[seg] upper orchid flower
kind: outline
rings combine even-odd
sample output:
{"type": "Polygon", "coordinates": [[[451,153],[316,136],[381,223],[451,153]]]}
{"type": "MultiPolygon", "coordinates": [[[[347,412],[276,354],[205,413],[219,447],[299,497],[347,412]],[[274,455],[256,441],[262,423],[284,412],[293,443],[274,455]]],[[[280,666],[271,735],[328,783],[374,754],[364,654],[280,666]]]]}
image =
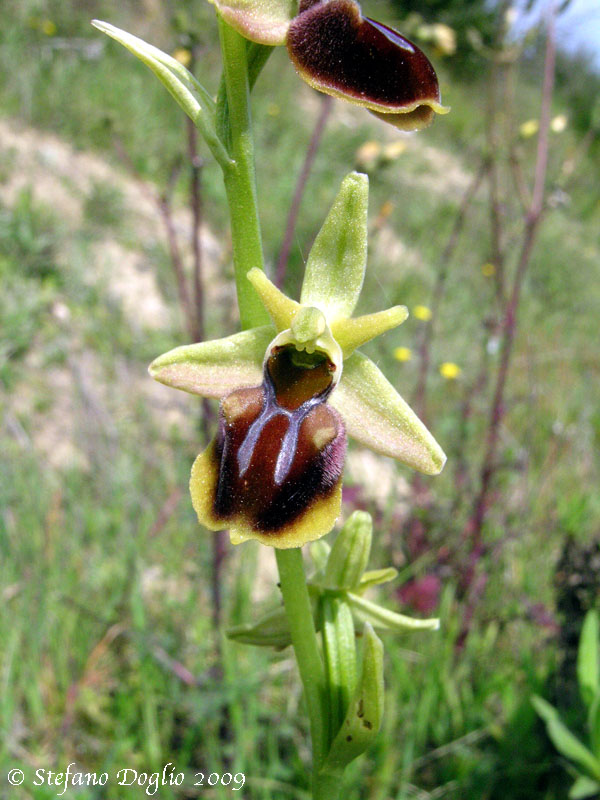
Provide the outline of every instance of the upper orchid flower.
{"type": "Polygon", "coordinates": [[[259,268],[247,274],[272,319],[272,325],[254,328],[223,339],[179,347],[154,360],[149,370],[159,382],[199,395],[221,399],[219,432],[207,450],[198,457],[192,470],[191,489],[193,503],[201,523],[213,530],[228,528],[234,544],[252,538],[279,548],[297,547],[329,532],[339,514],[346,432],[375,451],[397,459],[427,474],[439,474],[446,457],[430,433],[370,359],[357,351],[358,347],[404,321],[409,314],[403,306],[356,318],[351,317],[361,291],[366,263],[368,184],[366,176],[353,173],[346,178],[309,255],[299,304],[279,291],[259,268]]]}
{"type": "Polygon", "coordinates": [[[366,108],[380,118],[403,130],[418,130],[432,123],[435,113],[446,113],[448,109],[442,106],[437,77],[431,63],[419,48],[396,31],[362,15],[360,6],[353,0],[239,0],[211,0],[227,23],[253,42],[269,45],[286,45],[291,59],[300,75],[314,88],[322,92],[343,98],[366,108]]]}

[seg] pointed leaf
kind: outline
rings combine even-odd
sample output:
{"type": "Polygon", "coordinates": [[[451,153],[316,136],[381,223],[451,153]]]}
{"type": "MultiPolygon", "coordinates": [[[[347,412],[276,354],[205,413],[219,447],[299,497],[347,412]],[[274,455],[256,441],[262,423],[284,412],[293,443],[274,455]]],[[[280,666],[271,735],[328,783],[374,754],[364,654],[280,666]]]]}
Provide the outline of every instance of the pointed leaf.
{"type": "Polygon", "coordinates": [[[590,776],[596,779],[600,779],[600,763],[588,749],[571,732],[561,720],[556,709],[539,696],[532,696],[532,703],[535,709],[545,722],[548,735],[557,750],[564,756],[574,762],[590,776]]]}
{"type": "Polygon", "coordinates": [[[237,642],[257,646],[270,646],[281,649],[291,644],[291,637],[285,608],[280,606],[264,615],[255,622],[246,623],[231,627],[226,632],[227,638],[237,642]]]}
{"type": "Polygon", "coordinates": [[[346,177],[330,211],[311,249],[307,262],[300,303],[310,306],[314,306],[324,311],[330,324],[336,318],[350,316],[356,305],[362,287],[367,256],[368,176],[354,172],[346,177]]]}
{"type": "Polygon", "coordinates": [[[357,586],[368,563],[370,553],[372,536],[372,517],[365,511],[355,511],[349,518],[343,526],[335,540],[330,553],[325,572],[325,585],[332,588],[351,589],[357,586]]]}
{"type": "Polygon", "coordinates": [[[374,363],[360,352],[355,352],[344,364],[344,370],[340,383],[332,394],[330,402],[344,418],[348,434],[377,452],[397,459],[410,466],[427,474],[438,474],[445,464],[446,456],[431,434],[408,405],[400,396],[374,363]]]}
{"type": "Polygon", "coordinates": [[[361,620],[369,622],[373,626],[398,632],[429,630],[438,630],[440,626],[439,618],[418,619],[409,617],[386,609],[353,593],[347,592],[347,599],[356,617],[361,620]]]}
{"type": "Polygon", "coordinates": [[[582,776],[575,781],[569,792],[569,796],[570,800],[583,800],[586,798],[592,797],[600,793],[600,783],[594,780],[584,776],[582,776]]]}
{"type": "Polygon", "coordinates": [[[593,754],[600,759],[600,694],[597,694],[590,706],[588,716],[588,726],[590,733],[590,741],[593,754]]]}
{"type": "Polygon", "coordinates": [[[267,45],[281,45],[285,43],[286,35],[291,21],[297,12],[298,0],[210,0],[227,23],[249,40],[267,45]]]}
{"type": "Polygon", "coordinates": [[[354,695],[349,705],[346,716],[332,744],[324,766],[325,770],[334,770],[343,767],[366,750],[374,740],[380,728],[383,715],[384,699],[383,660],[383,645],[371,626],[366,622],[363,634],[363,655],[361,673],[354,695]]]}
{"type": "Polygon", "coordinates": [[[600,690],[599,635],[599,622],[598,613],[594,610],[590,610],[586,616],[582,628],[579,644],[577,663],[577,674],[581,696],[585,704],[589,707],[600,690]]]}
{"type": "Polygon", "coordinates": [[[241,332],[226,338],[178,347],[155,359],[149,367],[150,375],[156,380],[166,385],[191,393],[207,397],[220,398],[236,389],[260,385],[262,381],[262,364],[265,352],[276,331],[270,325],[241,332]]]}
{"type": "Polygon", "coordinates": [[[214,121],[215,104],[209,93],[181,63],[159,49],[137,37],[103,21],[93,20],[92,25],[124,46],[147,66],[152,70],[184,111],[196,125],[204,137],[217,161],[224,166],[230,163],[229,157],[215,130],[214,121]]]}

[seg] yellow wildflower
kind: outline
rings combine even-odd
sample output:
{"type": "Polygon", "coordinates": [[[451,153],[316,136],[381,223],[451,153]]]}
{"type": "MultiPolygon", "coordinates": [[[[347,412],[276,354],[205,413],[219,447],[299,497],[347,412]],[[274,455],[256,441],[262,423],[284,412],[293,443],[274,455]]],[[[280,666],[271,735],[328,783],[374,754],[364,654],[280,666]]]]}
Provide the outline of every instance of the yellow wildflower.
{"type": "Polygon", "coordinates": [[[443,377],[448,380],[453,380],[459,377],[462,371],[460,367],[456,363],[452,362],[445,362],[440,365],[439,371],[442,376],[443,377]]]}
{"type": "Polygon", "coordinates": [[[482,274],[486,277],[490,277],[494,276],[496,272],[496,268],[494,264],[489,262],[482,265],[481,270],[482,274]]]}
{"type": "Polygon", "coordinates": [[[57,26],[53,21],[48,19],[44,19],[41,24],[41,29],[43,33],[47,36],[54,36],[57,32],[57,26]]]}
{"type": "Polygon", "coordinates": [[[413,310],[413,314],[418,320],[423,321],[428,321],[432,318],[432,313],[431,309],[426,306],[422,305],[416,305],[413,310]]]}
{"type": "Polygon", "coordinates": [[[539,127],[539,122],[535,119],[531,119],[521,124],[519,131],[522,138],[529,138],[537,134],[539,127]]]}
{"type": "Polygon", "coordinates": [[[397,140],[388,144],[383,148],[383,152],[382,154],[385,159],[389,161],[392,161],[396,159],[405,152],[407,145],[404,140],[397,140]]]}
{"type": "Polygon", "coordinates": [[[369,140],[361,145],[358,149],[355,156],[356,163],[363,168],[368,168],[374,166],[381,154],[381,146],[378,141],[369,140]]]}
{"type": "Polygon", "coordinates": [[[395,359],[401,362],[405,362],[410,361],[412,357],[412,353],[411,349],[407,347],[402,346],[394,349],[393,354],[395,359]]]}
{"type": "Polygon", "coordinates": [[[173,53],[173,57],[180,63],[185,67],[187,67],[190,65],[192,58],[192,54],[190,50],[186,48],[181,47],[176,49],[173,53]]]}

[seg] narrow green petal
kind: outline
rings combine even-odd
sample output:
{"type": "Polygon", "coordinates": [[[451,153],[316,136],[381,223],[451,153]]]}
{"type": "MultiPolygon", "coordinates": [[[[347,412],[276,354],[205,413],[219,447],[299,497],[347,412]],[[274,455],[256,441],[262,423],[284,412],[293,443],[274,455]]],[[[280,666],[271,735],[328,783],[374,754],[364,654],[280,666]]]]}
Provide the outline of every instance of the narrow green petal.
{"type": "Polygon", "coordinates": [[[262,269],[255,267],[249,271],[247,276],[258,294],[262,303],[269,314],[278,332],[288,329],[292,326],[293,320],[301,306],[295,301],[289,298],[271,282],[262,269]]]}
{"type": "Polygon", "coordinates": [[[156,380],[168,386],[202,396],[219,398],[236,389],[260,385],[262,381],[262,364],[266,350],[275,333],[273,326],[263,326],[238,333],[226,338],[178,347],[155,359],[149,367],[149,373],[156,380]]]}
{"type": "Polygon", "coordinates": [[[290,23],[297,13],[298,7],[298,0],[209,0],[214,4],[225,21],[233,28],[246,38],[261,44],[276,46],[284,44],[290,23]]]}
{"type": "Polygon", "coordinates": [[[367,315],[347,319],[343,318],[332,322],[331,327],[332,334],[342,349],[345,358],[349,357],[355,350],[376,337],[402,324],[408,318],[408,309],[404,306],[396,306],[389,309],[367,315]]]}
{"type": "Polygon", "coordinates": [[[445,463],[446,457],[439,445],[416,415],[371,360],[359,352],[355,352],[344,364],[344,370],[340,383],[331,396],[330,404],[338,410],[345,421],[348,434],[375,451],[394,458],[426,474],[439,474],[445,463]]]}
{"type": "Polygon", "coordinates": [[[354,172],[346,177],[330,211],[311,249],[307,262],[301,297],[301,304],[316,307],[324,311],[330,324],[335,319],[349,317],[356,306],[363,283],[367,257],[368,176],[354,172]]]}

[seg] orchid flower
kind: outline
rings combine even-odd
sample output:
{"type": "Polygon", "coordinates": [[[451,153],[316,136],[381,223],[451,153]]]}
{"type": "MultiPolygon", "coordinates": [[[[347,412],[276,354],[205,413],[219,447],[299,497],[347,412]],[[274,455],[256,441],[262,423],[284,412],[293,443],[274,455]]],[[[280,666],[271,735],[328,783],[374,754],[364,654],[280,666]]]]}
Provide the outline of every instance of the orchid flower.
{"type": "Polygon", "coordinates": [[[442,114],[449,110],[442,105],[437,77],[433,67],[423,52],[413,43],[391,28],[362,15],[360,7],[354,0],[276,0],[211,0],[226,22],[251,41],[268,45],[286,45],[290,57],[299,75],[315,89],[365,107],[378,117],[402,130],[418,130],[431,124],[436,112],[442,114]]]}
{"type": "Polygon", "coordinates": [[[354,172],[347,176],[310,252],[299,302],[292,300],[275,287],[262,270],[253,268],[247,276],[268,312],[273,324],[246,330],[226,338],[179,347],[154,360],[149,372],[159,382],[191,393],[221,399],[218,435],[195,461],[190,485],[193,503],[201,524],[212,530],[228,528],[233,544],[253,538],[278,548],[296,547],[329,533],[340,511],[342,475],[347,434],[379,453],[390,456],[429,475],[441,472],[446,456],[430,433],[376,366],[356,348],[405,321],[409,312],[401,305],[370,315],[352,317],[363,283],[367,257],[368,178],[354,172]]]}

